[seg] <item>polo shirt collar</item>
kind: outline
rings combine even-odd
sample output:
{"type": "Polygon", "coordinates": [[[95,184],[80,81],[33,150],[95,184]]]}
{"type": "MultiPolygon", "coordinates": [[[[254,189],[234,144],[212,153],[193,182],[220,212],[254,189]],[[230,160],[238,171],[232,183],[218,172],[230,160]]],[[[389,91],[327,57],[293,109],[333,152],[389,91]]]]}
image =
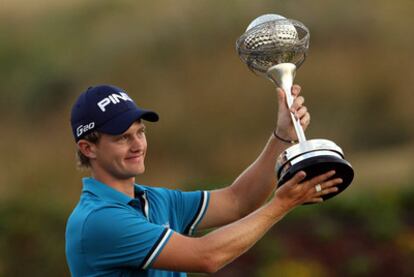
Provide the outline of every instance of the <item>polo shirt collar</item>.
{"type": "MultiPolygon", "coordinates": [[[[134,199],[123,193],[118,191],[107,185],[93,178],[90,177],[82,179],[83,185],[83,191],[87,192],[87,191],[92,193],[105,200],[126,204],[128,204],[134,199]]],[[[134,189],[136,197],[141,194],[145,193],[146,189],[144,187],[135,184],[134,189]]]]}

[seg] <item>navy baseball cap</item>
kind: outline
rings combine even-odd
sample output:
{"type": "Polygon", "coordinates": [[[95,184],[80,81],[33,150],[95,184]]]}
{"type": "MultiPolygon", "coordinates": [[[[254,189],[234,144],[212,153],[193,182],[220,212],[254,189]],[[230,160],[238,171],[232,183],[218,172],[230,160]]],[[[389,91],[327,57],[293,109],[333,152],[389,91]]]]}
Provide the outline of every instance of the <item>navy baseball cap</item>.
{"type": "Polygon", "coordinates": [[[158,114],[152,111],[139,108],[123,89],[110,85],[97,85],[99,86],[90,87],[79,96],[72,108],[71,117],[71,122],[73,134],[76,142],[89,133],[96,130],[103,133],[114,135],[123,134],[136,120],[143,119],[152,122],[156,122],[159,118],[158,114]]]}

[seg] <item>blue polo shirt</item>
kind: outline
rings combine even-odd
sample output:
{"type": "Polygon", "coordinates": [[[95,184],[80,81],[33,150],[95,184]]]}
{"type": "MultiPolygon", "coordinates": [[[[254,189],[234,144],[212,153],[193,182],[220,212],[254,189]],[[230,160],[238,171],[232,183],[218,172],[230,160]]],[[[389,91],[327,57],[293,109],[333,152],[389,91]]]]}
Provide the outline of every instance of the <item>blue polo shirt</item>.
{"type": "Polygon", "coordinates": [[[66,257],[72,276],[170,276],[186,276],[186,273],[173,272],[151,269],[152,264],[168,241],[173,232],[191,235],[203,217],[207,209],[209,200],[209,193],[205,191],[187,192],[139,185],[135,185],[135,198],[130,197],[92,178],[84,178],[82,194],[79,202],[68,219],[66,229],[66,257]]]}

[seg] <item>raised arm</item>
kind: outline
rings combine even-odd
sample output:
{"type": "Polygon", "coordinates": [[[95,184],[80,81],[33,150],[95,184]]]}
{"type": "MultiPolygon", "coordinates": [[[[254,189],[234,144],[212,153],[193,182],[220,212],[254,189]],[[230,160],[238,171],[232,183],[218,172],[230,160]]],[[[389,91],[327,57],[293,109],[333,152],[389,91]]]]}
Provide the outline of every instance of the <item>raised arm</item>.
{"type": "MultiPolygon", "coordinates": [[[[276,180],[274,171],[276,160],[280,153],[290,146],[290,144],[278,139],[272,134],[269,139],[263,150],[256,160],[228,187],[211,192],[209,207],[203,221],[199,224],[199,229],[221,226],[239,219],[257,209],[265,202],[276,187],[276,180]]],[[[278,89],[278,112],[277,125],[275,130],[278,136],[286,140],[295,140],[297,139],[291,119],[289,114],[292,112],[299,118],[304,129],[306,129],[310,121],[310,116],[304,104],[304,98],[299,95],[301,89],[299,85],[294,85],[292,89],[292,93],[295,99],[291,109],[289,110],[286,103],[285,94],[281,89],[278,89]]]]}
{"type": "Polygon", "coordinates": [[[204,272],[211,273],[215,272],[245,252],[255,244],[270,228],[287,214],[292,209],[296,206],[306,202],[318,202],[322,201],[321,194],[336,191],[336,185],[340,183],[341,179],[337,179],[326,181],[336,172],[330,172],[299,184],[306,177],[303,171],[298,173],[283,186],[276,191],[274,198],[262,207],[249,215],[233,223],[220,228],[200,238],[193,238],[187,237],[174,233],[162,251],[153,264],[154,268],[177,271],[194,272],[204,272]],[[316,192],[314,186],[321,183],[322,188],[322,192],[316,192]]]}

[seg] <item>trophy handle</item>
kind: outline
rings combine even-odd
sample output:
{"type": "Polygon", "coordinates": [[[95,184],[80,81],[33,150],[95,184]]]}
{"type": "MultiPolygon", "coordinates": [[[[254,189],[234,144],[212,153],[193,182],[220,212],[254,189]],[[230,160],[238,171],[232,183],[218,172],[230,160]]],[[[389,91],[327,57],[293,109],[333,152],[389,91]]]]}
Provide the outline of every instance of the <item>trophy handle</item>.
{"type": "MultiPolygon", "coordinates": [[[[292,106],[294,99],[291,93],[292,86],[296,71],[296,66],[292,63],[281,63],[271,67],[267,71],[267,77],[271,79],[276,85],[282,88],[285,92],[286,96],[287,104],[289,108],[292,106]]],[[[302,127],[300,123],[300,120],[295,118],[292,112],[291,114],[291,118],[298,138],[299,142],[305,142],[306,138],[302,127]]]]}

